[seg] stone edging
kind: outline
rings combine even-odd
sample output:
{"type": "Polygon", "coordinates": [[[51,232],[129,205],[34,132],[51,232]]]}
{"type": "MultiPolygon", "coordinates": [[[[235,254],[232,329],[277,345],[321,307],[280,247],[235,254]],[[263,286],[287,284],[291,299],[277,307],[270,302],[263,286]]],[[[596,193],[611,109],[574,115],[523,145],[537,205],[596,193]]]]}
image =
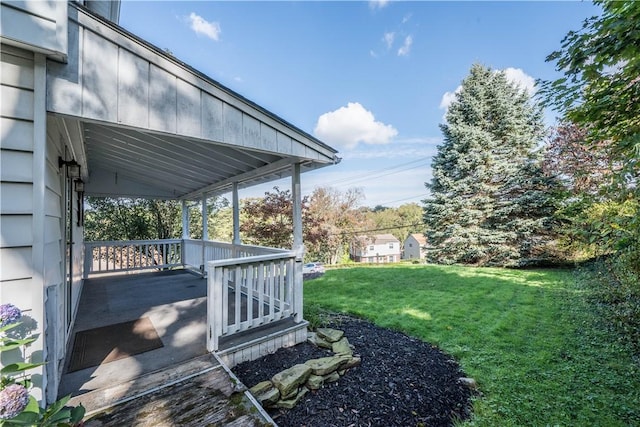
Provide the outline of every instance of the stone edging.
{"type": "Polygon", "coordinates": [[[303,364],[299,364],[278,373],[269,380],[261,382],[252,387],[249,391],[264,408],[280,408],[291,409],[311,390],[321,389],[325,383],[335,382],[351,368],[361,363],[361,358],[353,355],[353,349],[343,331],[329,328],[318,328],[316,332],[309,332],[307,341],[319,347],[333,350],[334,356],[308,360],[303,364]]]}

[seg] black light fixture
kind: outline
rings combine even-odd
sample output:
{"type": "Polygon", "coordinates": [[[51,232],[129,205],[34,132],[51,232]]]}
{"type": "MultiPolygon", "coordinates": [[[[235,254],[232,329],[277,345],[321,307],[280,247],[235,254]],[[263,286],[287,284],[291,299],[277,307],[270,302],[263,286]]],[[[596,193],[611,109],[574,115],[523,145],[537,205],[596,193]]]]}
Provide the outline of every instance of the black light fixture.
{"type": "Polygon", "coordinates": [[[83,193],[84,191],[84,184],[83,180],[78,178],[74,180],[74,188],[77,193],[83,193]]]}
{"type": "Polygon", "coordinates": [[[63,168],[61,167],[66,165],[67,175],[70,178],[80,178],[80,165],[74,159],[70,160],[65,160],[59,156],[58,161],[59,168],[63,168]]]}

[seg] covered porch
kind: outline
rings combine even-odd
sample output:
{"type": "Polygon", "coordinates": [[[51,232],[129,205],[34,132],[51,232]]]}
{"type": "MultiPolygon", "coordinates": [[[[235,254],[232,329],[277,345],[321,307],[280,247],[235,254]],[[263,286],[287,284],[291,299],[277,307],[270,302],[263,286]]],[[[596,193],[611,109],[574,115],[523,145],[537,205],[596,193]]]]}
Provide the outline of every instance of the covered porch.
{"type": "MultiPolygon", "coordinates": [[[[86,282],[59,391],[60,396],[73,394],[72,403],[84,405],[91,413],[99,412],[116,404],[129,401],[182,380],[197,376],[224,364],[225,368],[274,351],[278,348],[295,344],[300,339],[306,339],[306,322],[295,323],[292,317],[281,317],[276,308],[273,312],[275,321],[220,338],[217,351],[211,357],[207,347],[207,297],[208,279],[188,268],[142,270],[130,274],[114,273],[93,274],[86,282]],[[83,342],[83,336],[100,330],[100,345],[90,347],[91,338],[83,342]],[[134,325],[143,321],[149,325],[136,332],[134,325]],[[148,346],[154,338],[160,340],[159,346],[148,346]]],[[[243,290],[237,302],[235,293],[230,286],[227,298],[227,317],[223,329],[235,324],[237,314],[244,324],[259,312],[256,298],[249,299],[243,290]]],[[[273,307],[264,303],[263,313],[269,313],[273,307]]]]}
{"type": "Polygon", "coordinates": [[[50,384],[57,384],[58,395],[99,393],[121,383],[133,390],[137,378],[212,352],[224,365],[231,366],[307,339],[302,307],[303,254],[301,202],[301,173],[339,162],[335,150],[310,135],[195,70],[165,52],[72,2],[69,6],[69,53],[67,63],[47,62],[47,135],[51,148],[48,157],[58,156],[57,164],[64,182],[62,200],[66,239],[64,266],[66,282],[47,291],[49,357],[57,357],[49,370],[50,384]],[[116,198],[122,197],[179,200],[183,207],[183,236],[171,240],[83,242],[83,199],[86,195],[116,198]],[[293,245],[290,249],[267,248],[241,244],[239,189],[290,176],[293,199],[293,245]],[[104,332],[106,327],[135,321],[147,318],[161,345],[148,350],[92,365],[76,365],[78,351],[92,352],[90,339],[80,351],[75,344],[84,331],[104,332]],[[231,192],[234,228],[232,243],[208,241],[207,198],[231,192]],[[189,237],[187,201],[202,203],[202,240],[189,237]]]}

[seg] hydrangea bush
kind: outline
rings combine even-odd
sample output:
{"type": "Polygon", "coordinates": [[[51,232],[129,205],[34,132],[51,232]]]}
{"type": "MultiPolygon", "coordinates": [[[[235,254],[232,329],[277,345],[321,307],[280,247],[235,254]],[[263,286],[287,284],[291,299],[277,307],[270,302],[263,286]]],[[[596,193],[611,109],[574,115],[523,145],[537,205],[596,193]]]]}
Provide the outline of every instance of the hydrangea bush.
{"type": "Polygon", "coordinates": [[[28,371],[42,365],[41,363],[31,363],[24,360],[24,349],[37,339],[32,335],[21,339],[8,332],[21,324],[22,311],[12,304],[1,304],[0,309],[0,354],[17,350],[23,350],[22,361],[3,366],[0,372],[0,426],[74,427],[82,425],[82,421],[85,411],[82,406],[70,407],[65,406],[69,400],[70,395],[44,408],[40,408],[36,399],[29,393],[33,386],[28,371]]]}

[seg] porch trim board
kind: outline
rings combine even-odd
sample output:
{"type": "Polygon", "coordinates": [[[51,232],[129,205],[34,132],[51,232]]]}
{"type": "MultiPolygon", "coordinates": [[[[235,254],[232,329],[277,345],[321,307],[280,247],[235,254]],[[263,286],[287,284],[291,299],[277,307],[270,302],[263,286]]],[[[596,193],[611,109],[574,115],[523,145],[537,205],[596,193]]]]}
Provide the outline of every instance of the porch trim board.
{"type": "Polygon", "coordinates": [[[306,341],[308,333],[307,328],[309,324],[306,320],[284,329],[279,330],[269,334],[265,334],[257,338],[240,343],[236,343],[228,348],[221,349],[214,353],[227,367],[232,368],[241,363],[255,360],[269,354],[275,353],[278,349],[292,347],[306,341]]]}

